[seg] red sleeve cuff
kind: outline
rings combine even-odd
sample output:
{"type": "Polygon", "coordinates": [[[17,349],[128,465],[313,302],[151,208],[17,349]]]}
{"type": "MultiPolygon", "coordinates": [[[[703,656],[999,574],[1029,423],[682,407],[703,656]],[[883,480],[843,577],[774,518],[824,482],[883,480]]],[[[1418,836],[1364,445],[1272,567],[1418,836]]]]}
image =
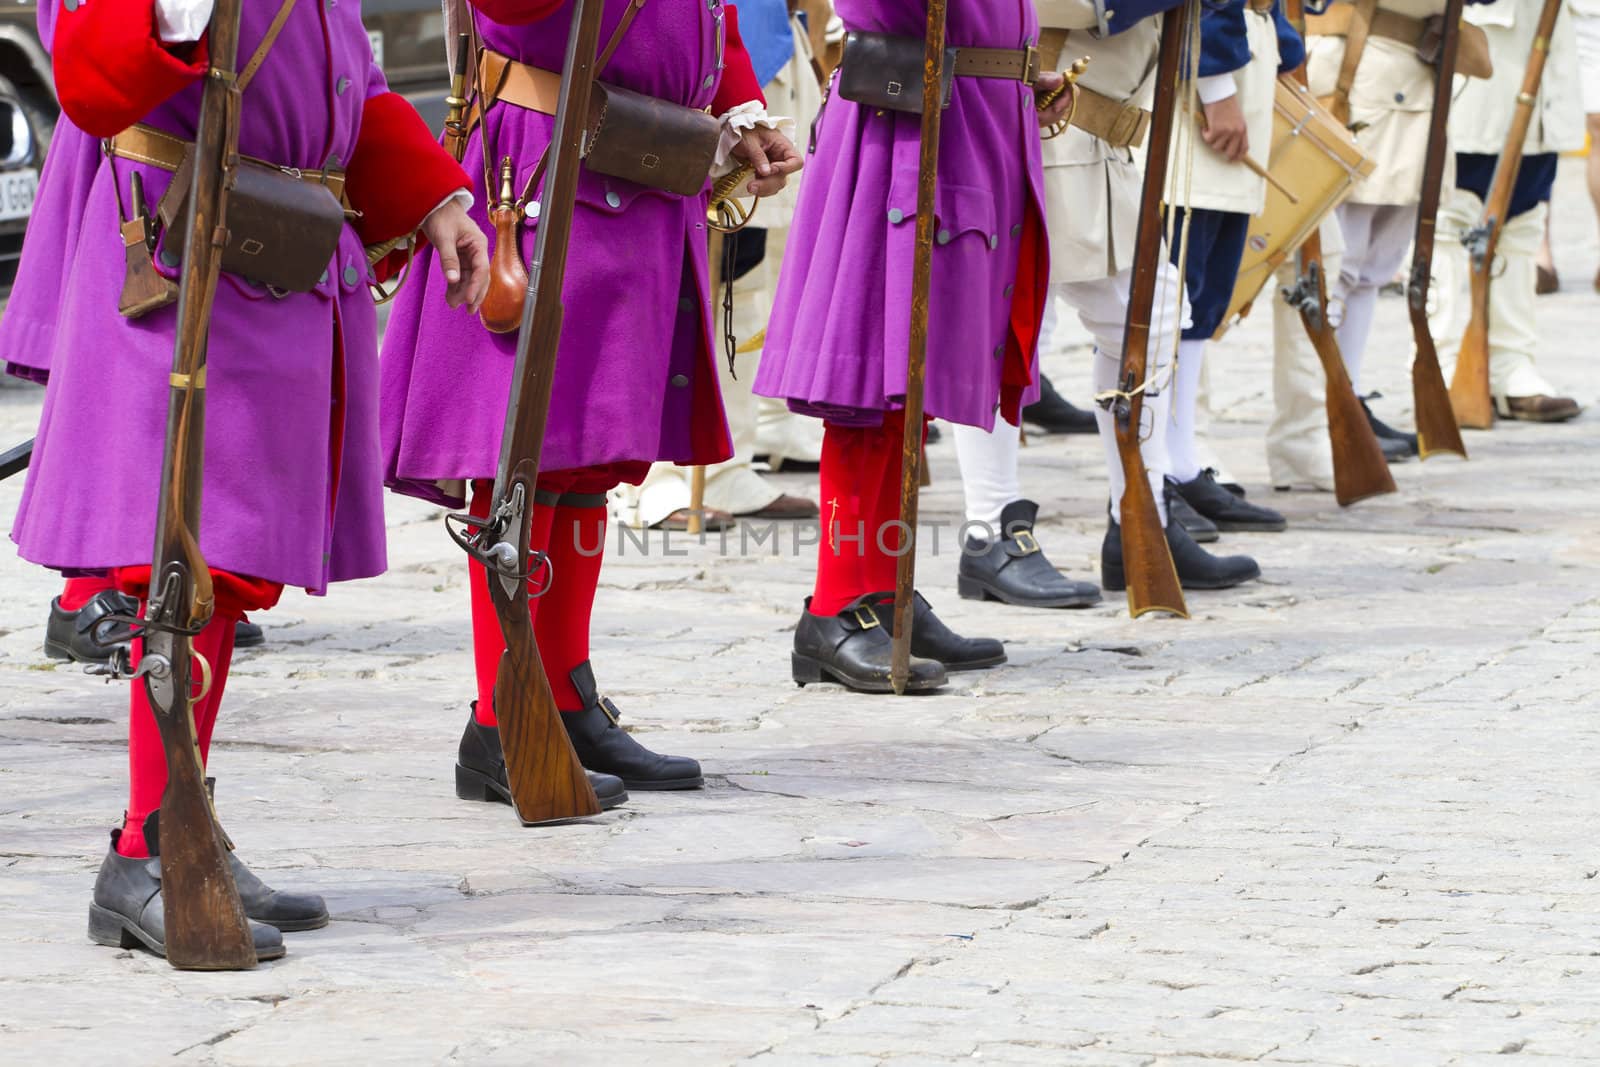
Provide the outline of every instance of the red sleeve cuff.
{"type": "Polygon", "coordinates": [[[352,207],[362,213],[355,226],[365,245],[373,245],[414,232],[434,208],[456,191],[472,187],[464,170],[438,143],[410,103],[397,93],[381,93],[366,100],[358,141],[346,173],[346,191],[352,207]]]}
{"type": "Polygon", "coordinates": [[[765,106],[766,102],[752,65],[751,59],[739,33],[737,11],[732,4],[725,5],[726,21],[723,77],[712,105],[712,114],[722,116],[739,105],[755,101],[765,106]]]}
{"type": "Polygon", "coordinates": [[[53,65],[55,81],[62,109],[73,123],[95,137],[113,136],[147,116],[158,106],[203,76],[210,60],[204,42],[170,51],[157,38],[153,0],[109,0],[79,4],[71,11],[59,0],[46,0],[59,4],[53,44],[53,65]]]}

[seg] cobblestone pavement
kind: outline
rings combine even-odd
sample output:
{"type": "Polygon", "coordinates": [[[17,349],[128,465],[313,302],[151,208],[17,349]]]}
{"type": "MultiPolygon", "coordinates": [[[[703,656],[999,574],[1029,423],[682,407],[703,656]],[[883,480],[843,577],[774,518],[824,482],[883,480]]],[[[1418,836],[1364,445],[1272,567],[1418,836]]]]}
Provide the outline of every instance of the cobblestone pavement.
{"type": "MultiPolygon", "coordinates": [[[[268,647],[239,656],[215,756],[220,814],[248,860],[275,883],[324,892],[336,916],[328,930],[289,936],[289,958],[245,974],[195,975],[85,941],[85,907],[106,832],[123,804],[123,693],[43,660],[38,645],[54,579],[6,554],[0,580],[0,1062],[20,1063],[882,1064],[1197,1064],[1234,1059],[1276,1064],[1568,1063],[1600,1058],[1600,855],[1596,854],[1600,612],[1600,499],[1592,487],[1600,424],[1592,414],[1567,427],[1506,426],[1467,438],[1474,457],[1398,467],[1399,495],[1340,511],[1328,495],[1271,493],[1260,445],[1268,405],[1266,321],[1250,322],[1217,360],[1215,446],[1253,493],[1288,512],[1289,534],[1227,538],[1263,561],[1263,582],[1193,599],[1194,620],[1128,620],[1119,596],[1085,612],[1029,612],[957,600],[952,555],[923,560],[924,587],[949,620],[1008,639],[1012,663],[921,699],[867,699],[787,681],[787,643],[809,581],[808,560],[679,542],[611,554],[597,621],[597,674],[649,744],[703,757],[711,780],[701,795],[644,795],[588,825],[523,831],[505,809],[455,801],[450,766],[471,691],[464,568],[433,508],[392,501],[392,572],[319,601],[296,594],[264,618],[268,647]]],[[[1034,441],[1025,478],[1049,516],[1040,537],[1066,570],[1091,575],[1104,523],[1098,446],[1078,438],[1034,441]]],[[[1592,402],[1595,246],[1570,170],[1560,259],[1570,291],[1545,299],[1548,373],[1592,402]]],[[[955,520],[959,491],[949,442],[933,449],[929,515],[955,520]]],[[[26,436],[38,410],[36,391],[0,389],[0,442],[26,436]]],[[[1401,344],[1369,359],[1392,398],[1406,395],[1401,344]]],[[[1051,357],[1074,396],[1088,392],[1082,349],[1051,357]]],[[[1406,338],[1402,302],[1382,301],[1378,337],[1406,338]]],[[[21,487],[0,484],[0,510],[10,516],[21,487]]]]}

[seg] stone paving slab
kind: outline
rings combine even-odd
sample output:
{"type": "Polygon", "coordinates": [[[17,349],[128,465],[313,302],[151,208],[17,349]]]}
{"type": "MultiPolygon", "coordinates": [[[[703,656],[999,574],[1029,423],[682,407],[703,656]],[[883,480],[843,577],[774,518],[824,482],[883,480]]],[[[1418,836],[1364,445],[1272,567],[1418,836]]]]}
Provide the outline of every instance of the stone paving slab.
{"type": "MultiPolygon", "coordinates": [[[[787,681],[787,644],[811,575],[806,549],[657,539],[608,556],[593,648],[598,677],[648,744],[703,758],[709,787],[697,795],[649,795],[587,824],[523,831],[504,808],[456,801],[450,766],[472,688],[464,568],[433,507],[391,499],[391,573],[315,600],[295,593],[263,618],[268,647],[239,654],[215,751],[219,812],[247,859],[273,883],[324,892],[336,917],[328,930],[290,935],[287,959],[245,974],[197,975],[86,942],[84,908],[108,829],[123,804],[125,694],[44,660],[38,646],[54,578],[7,555],[0,572],[0,1063],[793,1065],[970,1064],[1200,1067],[1220,1061],[1319,1065],[1573,1063],[1600,1061],[1600,796],[1593,785],[1600,756],[1600,498],[1593,489],[1600,420],[1469,434],[1470,464],[1445,458],[1396,468],[1400,494],[1341,511],[1326,494],[1272,494],[1259,441],[1270,407],[1266,321],[1234,332],[1214,361],[1215,448],[1252,493],[1288,514],[1289,534],[1228,536],[1222,547],[1259,556],[1262,582],[1192,599],[1193,620],[1128,620],[1120,595],[1078,612],[1029,612],[956,598],[953,554],[924,555],[921,583],[947,620],[1007,639],[1012,663],[924,698],[870,699],[787,681]]],[[[1103,527],[1101,452],[1092,439],[1035,439],[1025,454],[1025,485],[1045,506],[1040,538],[1064,570],[1092,577],[1103,527]]],[[[1543,301],[1550,377],[1593,402],[1595,296],[1579,285],[1543,301]]],[[[1598,253],[1570,165],[1558,193],[1583,225],[1558,228],[1558,262],[1568,279],[1587,279],[1598,253]]],[[[932,449],[928,518],[960,521],[954,456],[948,441],[932,449]]],[[[37,391],[0,388],[0,441],[25,438],[38,414],[37,391]]],[[[1069,396],[1087,395],[1088,361],[1081,345],[1048,357],[1069,396]]],[[[1368,359],[1390,399],[1407,395],[1402,351],[1368,359]]],[[[1406,337],[1404,305],[1382,300],[1376,337],[1406,337]]],[[[0,513],[14,510],[21,485],[0,482],[0,513]]]]}

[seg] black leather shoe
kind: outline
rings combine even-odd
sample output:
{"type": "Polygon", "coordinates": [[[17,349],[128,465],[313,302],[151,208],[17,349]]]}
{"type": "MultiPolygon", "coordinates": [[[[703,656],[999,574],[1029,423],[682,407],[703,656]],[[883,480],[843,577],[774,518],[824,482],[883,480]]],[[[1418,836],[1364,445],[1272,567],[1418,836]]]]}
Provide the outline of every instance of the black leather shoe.
{"type": "MultiPolygon", "coordinates": [[[[832,682],[862,693],[888,693],[894,691],[890,680],[891,638],[887,628],[881,625],[873,609],[882,594],[868,594],[849,604],[836,616],[817,616],[810,611],[811,598],[806,598],[806,608],[796,629],[791,673],[797,685],[832,682]]],[[[907,692],[928,692],[948,683],[942,663],[912,655],[907,692]]]]}
{"type": "Polygon", "coordinates": [[[1023,422],[1048,434],[1094,434],[1098,432],[1094,413],[1076,407],[1059,395],[1048,378],[1041,375],[1041,398],[1036,402],[1023,408],[1023,422]]]}
{"type": "Polygon", "coordinates": [[[258,647],[264,644],[264,633],[261,626],[245,619],[236,622],[234,646],[237,649],[251,648],[258,647]]]}
{"type": "MultiPolygon", "coordinates": [[[[984,669],[1003,664],[1007,658],[1002,641],[990,638],[965,638],[955,633],[935,615],[931,605],[918,591],[914,596],[911,652],[914,657],[937,661],[949,672],[984,669]]],[[[873,603],[871,610],[892,638],[894,634],[894,598],[891,594],[873,603]]]]}
{"type": "Polygon", "coordinates": [[[86,663],[102,663],[108,661],[113,646],[131,641],[131,629],[125,624],[106,624],[96,633],[96,622],[109,615],[135,616],[139,608],[138,600],[114,590],[104,590],[91,598],[77,611],[62,610],[58,598],[52,601],[44,644],[44,653],[51,658],[86,663]]]}
{"type": "Polygon", "coordinates": [[[958,566],[958,594],[965,599],[1000,601],[1011,605],[1044,608],[1066,608],[1090,606],[1101,601],[1099,589],[1091,583],[1072,581],[1055,568],[1045,556],[1034,534],[1038,505],[1028,500],[1019,500],[1007,505],[1000,516],[1000,538],[986,540],[968,536],[958,566]]]}
{"type": "Polygon", "coordinates": [[[1221,538],[1216,525],[1193,509],[1184,498],[1172,488],[1173,482],[1169,478],[1167,482],[1166,503],[1169,516],[1177,521],[1196,543],[1213,543],[1221,538]]]}
{"type": "MultiPolygon", "coordinates": [[[[131,858],[120,855],[115,848],[121,829],[111,831],[111,846],[101,866],[94,888],[88,923],[89,938],[96,943],[123,949],[143,947],[162,958],[166,957],[163,905],[161,894],[161,868],[156,846],[150,841],[150,858],[131,858]]],[[[280,959],[286,952],[281,933],[271,926],[251,921],[250,927],[258,961],[280,959]]]]}
{"type": "Polygon", "coordinates": [[[1169,484],[1197,513],[1210,520],[1219,531],[1261,532],[1282,532],[1287,526],[1285,518],[1274,510],[1249,503],[1225,489],[1216,481],[1214,470],[1206,469],[1188,483],[1169,479],[1169,484]]]}
{"type": "MultiPolygon", "coordinates": [[[[456,766],[456,796],[465,800],[513,803],[506,772],[503,751],[497,727],[483,726],[475,720],[475,702],[458,749],[458,762],[456,766]]],[[[609,810],[625,802],[628,797],[623,781],[609,774],[598,774],[591,771],[586,774],[602,810],[609,810]]]]}
{"type": "MultiPolygon", "coordinates": [[[[228,856],[236,887],[248,918],[274,927],[283,932],[296,932],[318,929],[328,925],[330,918],[324,899],[316,894],[281,892],[270,888],[239,859],[231,839],[224,829],[223,838],[229,852],[228,856]]],[[[159,809],[147,817],[143,828],[147,846],[155,855],[159,849],[159,809]]],[[[216,778],[206,777],[205,787],[214,804],[216,778]]]]}
{"type": "Polygon", "coordinates": [[[620,726],[620,713],[609,699],[599,696],[590,663],[586,661],[569,671],[569,678],[584,703],[583,709],[575,712],[563,711],[560,716],[583,766],[620,778],[628,790],[655,791],[699,789],[704,785],[700,764],[692,758],[657,754],[645,747],[620,726]]]}
{"type": "Polygon", "coordinates": [[[1368,404],[1368,400],[1379,395],[1375,393],[1360,399],[1361,406],[1374,433],[1384,447],[1385,458],[1390,462],[1396,462],[1404,458],[1408,458],[1420,455],[1417,435],[1400,431],[1386,424],[1375,415],[1368,404]],[[1403,451],[1390,446],[1385,442],[1399,442],[1403,447],[1403,451]]]}
{"type": "MultiPolygon", "coordinates": [[[[1165,534],[1181,585],[1185,589],[1212,590],[1229,588],[1260,577],[1260,569],[1255,560],[1246,556],[1215,556],[1200,547],[1169,514],[1165,534]]],[[[1111,519],[1102,547],[1102,581],[1106,590],[1121,591],[1127,589],[1119,524],[1111,519]]]]}

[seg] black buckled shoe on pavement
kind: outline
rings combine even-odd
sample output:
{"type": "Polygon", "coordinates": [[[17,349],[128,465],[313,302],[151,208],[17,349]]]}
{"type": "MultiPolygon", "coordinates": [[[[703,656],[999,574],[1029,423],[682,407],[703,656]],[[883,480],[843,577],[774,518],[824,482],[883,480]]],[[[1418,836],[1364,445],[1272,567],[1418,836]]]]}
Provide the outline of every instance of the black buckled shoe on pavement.
{"type": "Polygon", "coordinates": [[[1047,434],[1097,434],[1096,418],[1092,411],[1080,409],[1060,396],[1047,377],[1040,375],[1041,395],[1038,401],[1023,408],[1022,415],[1024,423],[1037,428],[1047,434]]]}
{"type": "MultiPolygon", "coordinates": [[[[1403,432],[1388,425],[1376,416],[1367,402],[1382,395],[1377,393],[1373,393],[1366,397],[1360,398],[1360,403],[1370,426],[1380,442],[1395,441],[1401,442],[1405,449],[1403,456],[1408,458],[1420,455],[1418,438],[1416,434],[1403,432]]],[[[1391,463],[1397,460],[1390,459],[1391,449],[1386,447],[1385,456],[1391,463]]]]}
{"type": "MultiPolygon", "coordinates": [[[[330,918],[324,899],[320,895],[275,890],[268,886],[238,858],[233,843],[224,829],[223,835],[235,884],[248,918],[274,927],[283,932],[298,932],[319,929],[328,925],[330,918]]],[[[159,848],[159,810],[146,817],[144,830],[147,847],[154,852],[159,848]]],[[[215,801],[215,777],[206,777],[205,784],[208,794],[215,801]]]]}
{"type": "Polygon", "coordinates": [[[1101,600],[1099,589],[1093,583],[1073,581],[1050,564],[1033,533],[1039,505],[1029,500],[1018,500],[1007,505],[1001,515],[999,537],[987,540],[968,536],[958,567],[958,594],[965,599],[994,600],[1018,606],[1045,608],[1070,608],[1091,606],[1101,600]]]}
{"type": "Polygon", "coordinates": [[[692,758],[657,754],[645,747],[620,725],[620,713],[609,699],[599,696],[590,663],[586,661],[569,671],[570,680],[584,702],[584,709],[576,712],[562,711],[561,717],[580,760],[585,767],[619,777],[627,790],[660,791],[699,789],[704,783],[700,764],[692,758]]]}
{"type": "MultiPolygon", "coordinates": [[[[867,594],[848,605],[836,616],[819,616],[810,612],[810,597],[796,630],[791,673],[797,685],[832,682],[862,693],[892,693],[890,674],[892,640],[887,628],[881,624],[873,608],[884,594],[867,594]]],[[[907,692],[929,692],[947,684],[946,670],[940,662],[912,655],[907,692]]]]}
{"type": "MultiPolygon", "coordinates": [[[[456,770],[456,794],[459,799],[514,804],[509,787],[503,751],[497,727],[485,726],[475,720],[475,702],[459,746],[456,770]]],[[[588,771],[587,776],[602,810],[609,810],[625,802],[629,798],[623,782],[612,775],[588,771]]]]}
{"type": "MultiPolygon", "coordinates": [[[[1007,658],[1002,641],[990,638],[965,638],[955,633],[937,617],[928,601],[920,592],[914,594],[911,652],[914,657],[937,661],[949,672],[985,669],[1005,663],[1007,658]]],[[[872,604],[873,612],[892,638],[895,632],[894,619],[894,597],[890,595],[872,604]]]]}
{"type": "MultiPolygon", "coordinates": [[[[143,947],[161,958],[166,958],[163,901],[161,895],[161,867],[156,842],[147,836],[147,844],[151,853],[149,858],[122,857],[115,849],[122,830],[111,831],[111,846],[101,866],[94,888],[88,923],[89,938],[95,943],[123,949],[143,947]]],[[[280,959],[286,952],[281,932],[269,925],[252,921],[250,928],[258,962],[280,959]]]]}
{"type": "MultiPolygon", "coordinates": [[[[1255,560],[1247,556],[1215,556],[1200,547],[1170,515],[1164,532],[1172,555],[1181,586],[1186,589],[1213,590],[1229,588],[1260,577],[1260,569],[1255,560]]],[[[1102,547],[1102,582],[1108,591],[1122,591],[1127,589],[1119,524],[1111,519],[1102,547]]]]}
{"type": "Polygon", "coordinates": [[[1212,522],[1218,530],[1226,532],[1280,532],[1286,529],[1287,523],[1283,515],[1271,509],[1252,504],[1230,492],[1216,481],[1214,470],[1206,469],[1188,483],[1169,479],[1169,484],[1199,514],[1212,522]]]}
{"type": "Polygon", "coordinates": [[[109,659],[113,646],[131,641],[131,628],[125,623],[107,623],[96,632],[96,624],[109,615],[134,616],[139,612],[139,601],[115,590],[105,590],[96,594],[76,611],[66,611],[60,607],[59,598],[52,600],[43,648],[46,655],[54,659],[86,663],[103,663],[109,659]]]}
{"type": "Polygon", "coordinates": [[[260,625],[245,619],[240,619],[235,625],[235,649],[243,649],[259,647],[264,644],[264,632],[260,625]]]}
{"type": "Polygon", "coordinates": [[[1221,539],[1218,527],[1208,519],[1201,515],[1190,506],[1183,496],[1174,490],[1172,481],[1168,478],[1166,489],[1166,502],[1169,516],[1177,521],[1196,543],[1213,543],[1221,539]]]}

